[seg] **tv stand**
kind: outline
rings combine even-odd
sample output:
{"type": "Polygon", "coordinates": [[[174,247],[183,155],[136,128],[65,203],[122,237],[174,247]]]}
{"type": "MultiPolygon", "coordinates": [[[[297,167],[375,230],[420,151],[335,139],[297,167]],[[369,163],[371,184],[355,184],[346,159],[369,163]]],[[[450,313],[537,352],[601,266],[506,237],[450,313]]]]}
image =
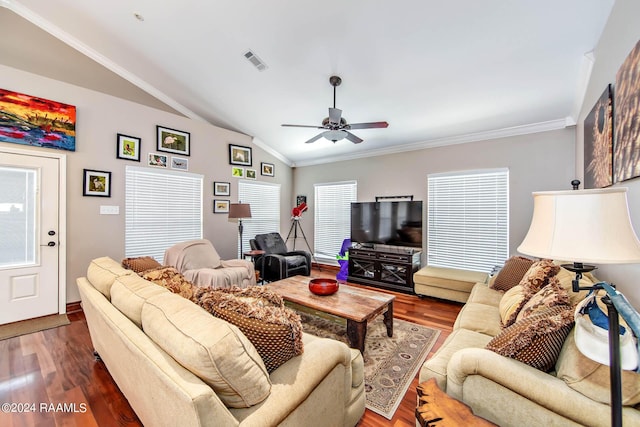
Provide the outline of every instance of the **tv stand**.
{"type": "Polygon", "coordinates": [[[349,248],[349,273],[348,280],[357,283],[408,293],[414,293],[413,275],[420,267],[421,250],[417,248],[398,247],[385,245],[356,245],[349,248]]]}

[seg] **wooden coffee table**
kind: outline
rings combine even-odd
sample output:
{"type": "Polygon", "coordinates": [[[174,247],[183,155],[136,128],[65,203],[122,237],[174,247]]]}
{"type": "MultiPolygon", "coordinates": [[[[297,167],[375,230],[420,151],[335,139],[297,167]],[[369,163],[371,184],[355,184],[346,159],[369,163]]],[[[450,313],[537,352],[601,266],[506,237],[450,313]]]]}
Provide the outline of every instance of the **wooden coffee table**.
{"type": "Polygon", "coordinates": [[[367,328],[367,322],[384,312],[384,323],[389,337],[393,337],[393,303],[396,296],[342,284],[335,294],[327,296],[313,295],[307,287],[311,277],[301,276],[295,276],[278,281],[269,283],[266,287],[280,295],[284,300],[322,312],[346,319],[347,323],[347,337],[351,348],[359,349],[363,354],[367,328]]]}

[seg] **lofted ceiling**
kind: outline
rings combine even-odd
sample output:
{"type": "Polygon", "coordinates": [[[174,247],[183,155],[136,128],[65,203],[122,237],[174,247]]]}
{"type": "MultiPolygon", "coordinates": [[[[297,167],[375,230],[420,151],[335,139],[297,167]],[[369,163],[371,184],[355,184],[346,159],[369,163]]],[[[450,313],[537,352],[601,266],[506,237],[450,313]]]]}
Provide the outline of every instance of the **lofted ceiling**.
{"type": "Polygon", "coordinates": [[[397,0],[302,1],[290,0],[218,0],[214,1],[90,0],[0,0],[0,21],[4,30],[0,48],[0,63],[108,93],[253,136],[254,142],[290,165],[300,166],[552,129],[574,124],[590,72],[590,52],[595,48],[615,0],[549,0],[527,1],[499,0],[397,0]],[[356,145],[344,139],[334,143],[323,138],[311,144],[304,143],[321,131],[317,129],[280,127],[284,123],[320,126],[333,102],[332,74],[342,77],[335,104],[349,123],[387,121],[389,128],[352,130],[365,142],[356,145]],[[267,65],[261,72],[243,55],[250,50],[267,65]]]}

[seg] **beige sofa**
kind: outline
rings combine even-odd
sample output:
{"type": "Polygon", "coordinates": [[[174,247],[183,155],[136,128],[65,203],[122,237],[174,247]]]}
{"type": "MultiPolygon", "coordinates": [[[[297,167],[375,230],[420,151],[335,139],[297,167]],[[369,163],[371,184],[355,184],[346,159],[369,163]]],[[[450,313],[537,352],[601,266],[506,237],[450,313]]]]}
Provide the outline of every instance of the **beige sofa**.
{"type": "Polygon", "coordinates": [[[286,362],[269,375],[254,347],[236,327],[211,315],[193,303],[124,269],[112,259],[105,257],[93,260],[87,270],[87,276],[77,279],[83,307],[94,348],[143,424],[151,426],[296,426],[313,424],[320,426],[355,426],[364,412],[364,394],[363,361],[360,353],[337,341],[303,334],[304,353],[286,362]]]}
{"type": "MultiPolygon", "coordinates": [[[[451,396],[469,405],[475,414],[504,427],[513,426],[610,426],[610,406],[603,403],[609,401],[608,368],[584,358],[576,349],[572,330],[562,348],[553,373],[546,373],[513,359],[505,357],[484,348],[494,336],[501,332],[499,305],[504,293],[491,289],[484,283],[476,283],[473,288],[453,327],[453,331],[435,354],[423,364],[419,377],[420,383],[434,377],[441,389],[451,396]]],[[[640,400],[640,375],[625,371],[623,381],[625,398],[636,401],[640,400]]],[[[635,407],[625,406],[623,412],[625,426],[640,425],[640,413],[637,403],[635,407]]],[[[563,269],[563,287],[571,280],[563,269]]]]}

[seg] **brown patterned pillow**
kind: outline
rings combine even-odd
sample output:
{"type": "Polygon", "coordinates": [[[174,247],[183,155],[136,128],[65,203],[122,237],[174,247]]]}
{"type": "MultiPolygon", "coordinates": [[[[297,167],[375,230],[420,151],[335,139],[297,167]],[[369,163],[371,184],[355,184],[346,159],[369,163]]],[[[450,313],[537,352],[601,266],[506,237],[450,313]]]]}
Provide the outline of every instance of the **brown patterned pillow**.
{"type": "Polygon", "coordinates": [[[525,318],[554,306],[571,306],[571,304],[568,293],[561,285],[559,280],[554,276],[549,279],[549,284],[544,287],[530,298],[523,306],[516,318],[516,322],[525,318]]]}
{"type": "Polygon", "coordinates": [[[213,315],[237,326],[254,346],[262,358],[268,372],[272,372],[288,360],[303,353],[302,328],[300,316],[292,310],[285,307],[282,298],[278,295],[261,287],[257,286],[243,289],[237,287],[213,290],[200,288],[194,297],[193,301],[213,315]]]}
{"type": "Polygon", "coordinates": [[[554,276],[559,272],[561,267],[558,265],[554,264],[552,260],[544,259],[532,264],[521,280],[519,284],[524,287],[525,291],[533,295],[549,283],[549,278],[554,276]]]}
{"type": "Polygon", "coordinates": [[[194,285],[183,277],[184,276],[173,267],[166,267],[160,266],[160,267],[144,271],[139,275],[144,279],[154,283],[163,287],[174,293],[178,294],[187,299],[191,300],[193,297],[198,287],[194,285]]]}
{"type": "Polygon", "coordinates": [[[519,284],[522,279],[534,262],[534,260],[519,256],[513,256],[506,260],[503,267],[502,267],[489,287],[496,290],[502,291],[506,291],[519,284]]]}
{"type": "Polygon", "coordinates": [[[572,306],[554,306],[544,311],[534,314],[519,321],[505,329],[488,343],[486,348],[504,356],[509,357],[546,372],[554,368],[556,361],[564,343],[574,323],[574,316],[572,306]]]}
{"type": "Polygon", "coordinates": [[[127,269],[132,270],[137,273],[140,273],[150,269],[161,267],[162,265],[157,261],[153,258],[149,256],[144,256],[142,257],[126,258],[122,260],[122,266],[127,269]]]}

